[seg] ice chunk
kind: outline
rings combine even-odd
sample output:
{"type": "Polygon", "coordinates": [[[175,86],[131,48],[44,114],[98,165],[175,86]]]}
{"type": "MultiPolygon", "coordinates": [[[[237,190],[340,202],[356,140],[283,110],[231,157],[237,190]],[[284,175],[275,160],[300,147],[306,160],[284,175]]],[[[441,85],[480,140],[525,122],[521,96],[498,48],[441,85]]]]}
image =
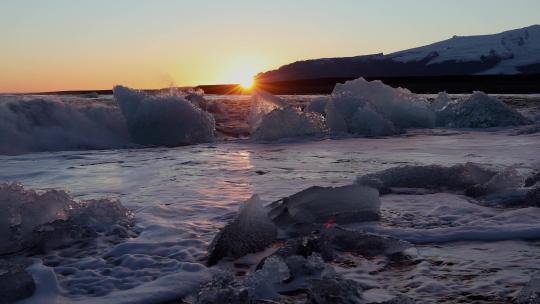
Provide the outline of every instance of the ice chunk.
{"type": "Polygon", "coordinates": [[[385,136],[389,135],[398,134],[399,132],[392,122],[388,120],[378,113],[372,109],[372,108],[368,103],[365,106],[359,107],[353,115],[350,130],[352,133],[365,135],[370,136],[385,136]]]}
{"type": "Polygon", "coordinates": [[[32,277],[24,268],[24,266],[16,262],[9,260],[0,259],[0,298],[1,303],[13,303],[17,301],[31,296],[34,292],[36,288],[35,283],[32,277]]]}
{"type": "Polygon", "coordinates": [[[243,204],[236,219],[220,230],[213,240],[209,247],[208,252],[209,256],[207,261],[208,265],[214,265],[220,260],[225,257],[238,258],[250,253],[254,253],[259,251],[270,245],[275,240],[277,233],[277,229],[269,218],[261,200],[256,196],[254,196],[243,204]]]}
{"type": "Polygon", "coordinates": [[[431,108],[435,111],[439,111],[443,109],[452,102],[451,98],[449,96],[446,92],[439,92],[437,96],[433,102],[432,101],[431,108]]]}
{"type": "Polygon", "coordinates": [[[422,188],[444,190],[444,189],[457,190],[463,190],[474,185],[486,182],[494,176],[497,172],[480,166],[473,163],[468,163],[464,164],[458,164],[448,167],[436,165],[418,166],[403,166],[391,168],[376,173],[359,176],[356,181],[357,184],[374,187],[385,193],[391,192],[391,188],[422,188]]]}
{"type": "Polygon", "coordinates": [[[314,112],[323,115],[327,112],[325,110],[327,102],[328,104],[329,99],[326,97],[318,97],[310,102],[306,107],[305,110],[307,112],[314,112]]]}
{"type": "Polygon", "coordinates": [[[236,280],[230,275],[223,273],[218,273],[215,277],[212,282],[203,287],[198,294],[196,304],[223,303],[232,303],[241,304],[254,303],[258,300],[274,300],[279,298],[278,290],[281,284],[286,280],[290,278],[290,273],[286,263],[281,258],[273,256],[266,259],[262,268],[250,273],[243,278],[236,280]]]}
{"type": "Polygon", "coordinates": [[[333,133],[348,133],[348,125],[343,114],[337,109],[335,103],[332,101],[327,103],[325,108],[326,116],[326,120],[329,131],[333,133]]]}
{"type": "Polygon", "coordinates": [[[248,123],[252,132],[256,130],[262,122],[264,117],[271,112],[276,109],[284,109],[287,105],[285,101],[269,93],[265,92],[261,90],[255,90],[252,95],[251,100],[250,113],[248,117],[248,123]]]}
{"type": "Polygon", "coordinates": [[[315,231],[308,235],[290,239],[286,242],[284,246],[277,250],[273,255],[278,256],[286,260],[290,257],[295,256],[300,256],[307,257],[314,254],[320,255],[324,261],[332,261],[335,257],[335,250],[345,252],[351,252],[365,256],[371,257],[376,256],[390,256],[405,251],[413,246],[411,243],[389,236],[382,235],[355,230],[346,229],[339,226],[328,226],[318,231],[315,231]]]}
{"type": "Polygon", "coordinates": [[[342,251],[353,252],[369,257],[382,255],[389,256],[400,253],[413,246],[411,243],[389,236],[381,235],[359,231],[345,229],[338,227],[334,227],[323,232],[328,235],[326,237],[331,239],[331,242],[336,249],[342,251]]]}
{"type": "Polygon", "coordinates": [[[540,182],[540,171],[535,171],[529,176],[525,179],[524,186],[526,187],[530,187],[534,185],[539,182],[540,182]]]}
{"type": "Polygon", "coordinates": [[[113,91],[116,99],[126,119],[130,136],[135,143],[146,145],[180,145],[211,141],[214,135],[215,123],[213,116],[200,108],[179,94],[150,95],[144,92],[127,88],[122,86],[116,86],[113,91]]]}
{"type": "MultiPolygon", "coordinates": [[[[129,225],[131,213],[121,205],[119,201],[104,199],[100,200],[76,201],[66,192],[57,190],[51,190],[41,193],[31,190],[24,189],[22,185],[17,183],[8,184],[4,183],[0,185],[0,230],[11,232],[0,234],[0,253],[14,252],[28,247],[39,246],[47,239],[44,235],[49,235],[57,241],[63,239],[71,241],[77,240],[76,236],[89,235],[98,232],[109,232],[117,225],[129,225]],[[72,238],[62,238],[68,235],[72,238]],[[46,233],[53,230],[55,233],[46,233]]],[[[60,246],[62,242],[57,242],[55,246],[60,246]]]]}
{"type": "Polygon", "coordinates": [[[475,185],[467,189],[466,190],[466,194],[470,196],[476,197],[490,194],[499,193],[514,189],[520,188],[524,182],[524,177],[514,168],[508,168],[493,176],[491,179],[484,183],[475,185]]]}
{"type": "Polygon", "coordinates": [[[525,206],[529,206],[540,207],[540,185],[538,185],[528,191],[523,202],[524,207],[525,206]]]}
{"type": "Polygon", "coordinates": [[[362,285],[352,280],[343,278],[339,276],[332,277],[326,277],[319,279],[312,279],[308,291],[308,303],[337,303],[360,304],[366,303],[362,296],[362,285]]]}
{"type": "Polygon", "coordinates": [[[236,283],[232,275],[223,273],[218,273],[210,283],[202,287],[197,296],[195,304],[210,304],[219,303],[242,304],[250,303],[250,295],[248,289],[244,287],[238,288],[236,283]]]}
{"type": "Polygon", "coordinates": [[[270,257],[266,259],[262,268],[245,277],[242,283],[250,290],[251,297],[257,299],[269,299],[271,300],[279,298],[276,287],[280,284],[289,279],[291,274],[287,265],[280,257],[270,257]]]}
{"type": "Polygon", "coordinates": [[[75,207],[76,203],[70,198],[68,194],[62,191],[51,190],[40,194],[31,190],[25,190],[21,184],[16,183],[8,184],[4,183],[0,185],[0,230],[6,233],[0,233],[0,253],[12,252],[22,249],[31,238],[32,230],[36,227],[43,224],[52,222],[58,219],[64,220],[68,218],[68,210],[75,207]]]}
{"type": "Polygon", "coordinates": [[[410,92],[402,88],[393,88],[384,84],[380,81],[367,81],[363,78],[359,78],[354,80],[348,81],[343,84],[336,84],[331,97],[338,112],[345,117],[346,122],[349,124],[349,118],[360,107],[369,104],[376,111],[385,118],[394,124],[398,128],[402,128],[421,127],[419,128],[433,127],[435,122],[435,114],[430,108],[426,99],[410,92]]]}
{"type": "Polygon", "coordinates": [[[259,140],[275,140],[283,138],[290,138],[320,134],[325,131],[325,125],[324,118],[320,115],[316,113],[304,113],[291,107],[280,109],[275,109],[263,117],[261,122],[254,132],[252,134],[252,138],[259,140]]]}
{"type": "Polygon", "coordinates": [[[529,123],[529,120],[513,109],[502,102],[481,92],[474,92],[469,98],[455,103],[450,104],[440,111],[437,112],[437,126],[460,128],[480,128],[521,125],[529,123]]]}
{"type": "Polygon", "coordinates": [[[316,186],[308,188],[291,196],[273,203],[269,206],[271,209],[269,215],[278,226],[285,227],[292,225],[303,225],[322,224],[330,222],[335,223],[348,223],[374,220],[378,219],[380,204],[378,191],[369,187],[353,185],[338,187],[320,187],[316,186]]]}

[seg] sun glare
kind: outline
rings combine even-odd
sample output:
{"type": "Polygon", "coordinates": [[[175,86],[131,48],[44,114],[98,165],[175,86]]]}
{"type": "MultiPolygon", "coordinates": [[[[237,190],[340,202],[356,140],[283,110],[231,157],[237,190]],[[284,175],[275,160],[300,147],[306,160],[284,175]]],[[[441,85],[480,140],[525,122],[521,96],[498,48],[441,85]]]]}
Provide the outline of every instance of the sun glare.
{"type": "Polygon", "coordinates": [[[244,79],[241,79],[239,84],[244,90],[251,89],[253,86],[255,81],[253,76],[248,76],[244,79]]]}
{"type": "Polygon", "coordinates": [[[255,84],[255,76],[260,69],[258,68],[256,64],[252,64],[249,62],[245,62],[234,65],[231,69],[231,72],[228,74],[227,79],[230,79],[226,82],[238,84],[239,87],[243,90],[249,90],[253,88],[255,84]]]}

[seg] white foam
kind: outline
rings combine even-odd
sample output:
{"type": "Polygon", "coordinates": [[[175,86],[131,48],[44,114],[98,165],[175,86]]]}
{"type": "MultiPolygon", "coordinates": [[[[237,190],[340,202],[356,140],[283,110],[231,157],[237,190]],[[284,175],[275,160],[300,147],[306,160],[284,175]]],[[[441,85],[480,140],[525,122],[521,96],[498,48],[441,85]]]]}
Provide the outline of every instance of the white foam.
{"type": "Polygon", "coordinates": [[[383,196],[381,213],[384,220],[380,223],[362,226],[369,231],[389,235],[417,244],[442,243],[456,241],[491,241],[533,239],[540,239],[540,208],[532,207],[512,210],[498,209],[482,206],[469,202],[465,198],[451,194],[438,193],[427,195],[409,195],[405,196],[395,195],[383,196]]]}
{"type": "Polygon", "coordinates": [[[130,141],[124,119],[118,108],[110,99],[102,98],[91,99],[87,98],[70,96],[62,97],[58,96],[6,95],[0,95],[0,154],[16,154],[40,151],[48,151],[115,148],[129,145],[130,141]]]}
{"type": "Polygon", "coordinates": [[[280,98],[268,93],[261,90],[255,90],[252,95],[251,99],[250,112],[248,118],[248,123],[250,127],[251,131],[256,130],[262,122],[264,117],[271,112],[276,109],[282,109],[286,107],[286,102],[280,98]]]}

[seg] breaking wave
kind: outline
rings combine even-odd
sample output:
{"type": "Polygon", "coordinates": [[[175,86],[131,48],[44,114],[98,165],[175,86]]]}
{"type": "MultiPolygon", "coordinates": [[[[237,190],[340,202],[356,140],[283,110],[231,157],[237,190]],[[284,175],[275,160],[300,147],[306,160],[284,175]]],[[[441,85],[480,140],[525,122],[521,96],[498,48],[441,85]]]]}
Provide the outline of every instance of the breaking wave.
{"type": "Polygon", "coordinates": [[[67,97],[53,96],[27,96],[5,95],[0,97],[0,154],[18,154],[30,152],[67,150],[116,148],[128,145],[130,142],[125,120],[113,100],[102,98],[84,98],[71,96],[67,97]]]}
{"type": "Polygon", "coordinates": [[[108,149],[142,145],[180,145],[211,141],[214,135],[215,124],[213,116],[202,108],[208,106],[202,95],[189,92],[163,92],[155,95],[119,86],[114,89],[114,98],[96,95],[80,96],[16,95],[0,95],[0,154],[11,155],[32,152],[72,150],[108,149]]]}

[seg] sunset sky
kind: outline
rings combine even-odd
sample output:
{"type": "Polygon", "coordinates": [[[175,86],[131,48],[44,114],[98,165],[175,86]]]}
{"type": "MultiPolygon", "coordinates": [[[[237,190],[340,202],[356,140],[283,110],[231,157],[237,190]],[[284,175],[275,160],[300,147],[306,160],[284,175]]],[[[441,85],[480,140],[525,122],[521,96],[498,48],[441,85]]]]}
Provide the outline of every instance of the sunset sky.
{"type": "Polygon", "coordinates": [[[257,72],[272,69],[293,61],[321,57],[349,56],[382,52],[387,53],[446,39],[454,35],[488,34],[540,23],[540,0],[497,1],[493,0],[351,1],[283,0],[261,1],[136,1],[112,0],[92,1],[64,0],[0,0],[0,92],[26,92],[80,89],[109,89],[116,84],[123,84],[138,88],[152,88],[201,84],[236,83],[257,72]]]}

